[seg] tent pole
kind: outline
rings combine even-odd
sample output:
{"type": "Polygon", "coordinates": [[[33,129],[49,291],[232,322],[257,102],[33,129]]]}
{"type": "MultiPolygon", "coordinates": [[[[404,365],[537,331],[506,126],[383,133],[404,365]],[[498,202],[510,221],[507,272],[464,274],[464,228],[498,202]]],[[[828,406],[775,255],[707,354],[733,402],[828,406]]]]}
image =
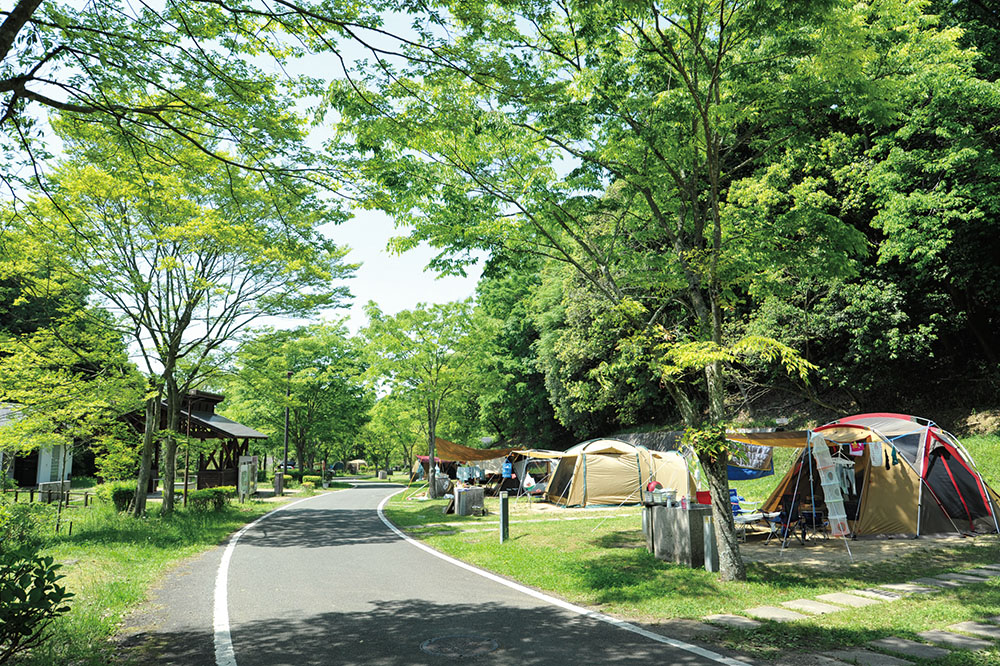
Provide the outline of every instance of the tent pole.
{"type": "Polygon", "coordinates": [[[920,460],[919,477],[921,481],[918,491],[917,519],[916,534],[917,539],[921,536],[921,524],[923,509],[922,511],[924,488],[924,476],[926,472],[926,460],[927,448],[930,435],[930,423],[925,428],[918,452],[920,460]]]}
{"type": "MultiPolygon", "coordinates": [[[[808,432],[806,446],[799,458],[800,466],[796,478],[795,487],[793,490],[791,506],[786,507],[787,515],[786,520],[790,519],[793,507],[797,506],[796,502],[798,497],[798,491],[802,473],[802,464],[804,464],[804,460],[809,460],[811,456],[811,443],[810,439],[813,431],[808,432]]],[[[781,552],[784,552],[787,545],[788,535],[788,526],[786,522],[783,538],[781,552]]]]}

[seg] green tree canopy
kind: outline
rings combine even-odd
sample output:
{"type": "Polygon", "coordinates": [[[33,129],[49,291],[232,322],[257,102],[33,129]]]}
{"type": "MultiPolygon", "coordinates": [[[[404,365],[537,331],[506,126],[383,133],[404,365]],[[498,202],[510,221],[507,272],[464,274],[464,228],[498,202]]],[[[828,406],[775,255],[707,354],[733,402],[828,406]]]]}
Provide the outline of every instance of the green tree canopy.
{"type": "Polygon", "coordinates": [[[254,332],[253,338],[244,343],[237,355],[235,371],[226,381],[225,413],[236,420],[250,424],[269,435],[270,448],[280,459],[283,436],[285,405],[289,407],[289,440],[299,464],[304,465],[311,459],[357,443],[362,428],[367,420],[374,398],[363,382],[364,367],[360,345],[350,338],[342,325],[319,324],[292,330],[263,329],[254,332]]]}
{"type": "MultiPolygon", "coordinates": [[[[157,394],[165,396],[167,430],[178,432],[181,398],[202,374],[213,352],[238,338],[242,331],[264,316],[314,316],[320,308],[338,306],[348,295],[347,287],[337,284],[354,270],[341,260],[346,252],[321,235],[315,227],[330,220],[329,212],[308,188],[272,190],[258,173],[236,171],[183,141],[148,136],[158,149],[137,160],[120,135],[103,133],[100,128],[69,118],[61,127],[68,157],[54,169],[48,197],[35,197],[29,211],[31,232],[44,241],[51,257],[58,257],[72,277],[86,285],[97,300],[112,313],[120,330],[130,337],[157,394]],[[158,153],[175,153],[191,169],[183,171],[155,158],[158,153]]],[[[165,443],[164,510],[171,511],[177,439],[168,436],[165,443]]],[[[150,442],[148,436],[143,469],[147,473],[150,442]]]]}
{"type": "MultiPolygon", "coordinates": [[[[425,423],[429,455],[433,461],[438,425],[447,403],[459,395],[471,376],[475,358],[480,351],[473,333],[471,300],[426,306],[421,304],[413,310],[405,310],[393,315],[385,315],[373,301],[365,305],[370,324],[361,331],[366,343],[370,379],[377,384],[399,396],[404,396],[420,408],[425,423]]],[[[429,476],[431,497],[436,494],[434,467],[431,463],[429,476]]]]}

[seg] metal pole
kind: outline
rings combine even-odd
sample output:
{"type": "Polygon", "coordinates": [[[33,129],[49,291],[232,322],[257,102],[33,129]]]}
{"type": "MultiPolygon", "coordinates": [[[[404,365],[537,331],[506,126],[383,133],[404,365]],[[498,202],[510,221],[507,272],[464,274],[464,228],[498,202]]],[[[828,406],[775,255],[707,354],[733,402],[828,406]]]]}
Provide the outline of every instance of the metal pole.
{"type": "MultiPolygon", "coordinates": [[[[286,399],[284,415],[284,456],[282,466],[282,475],[284,476],[287,470],[288,458],[289,436],[289,412],[290,390],[290,380],[293,373],[290,371],[286,371],[286,399]]],[[[282,484],[282,495],[284,495],[284,481],[282,484]]]]}
{"type": "Polygon", "coordinates": [[[509,516],[508,491],[502,491],[499,496],[500,498],[500,542],[503,543],[509,538],[509,516]]]}

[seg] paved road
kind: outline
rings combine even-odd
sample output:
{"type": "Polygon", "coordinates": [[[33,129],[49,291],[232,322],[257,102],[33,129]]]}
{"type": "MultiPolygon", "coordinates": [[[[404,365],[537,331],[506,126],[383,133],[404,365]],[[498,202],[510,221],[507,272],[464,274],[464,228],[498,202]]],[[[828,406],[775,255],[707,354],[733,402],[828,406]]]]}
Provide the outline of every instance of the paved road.
{"type": "MultiPolygon", "coordinates": [[[[458,663],[469,660],[439,654],[450,649],[484,653],[470,660],[480,663],[526,666],[538,665],[631,663],[704,665],[716,663],[708,659],[555,606],[442,560],[403,540],[382,523],[375,508],[384,497],[399,490],[398,486],[370,485],[339,492],[319,495],[271,515],[241,536],[231,556],[228,581],[228,605],[231,635],[237,666],[289,666],[340,664],[382,666],[458,663]]],[[[205,602],[188,599],[193,608],[178,624],[158,626],[161,645],[159,663],[211,664],[207,652],[211,631],[191,631],[191,624],[204,622],[205,602]]],[[[213,552],[190,565],[190,589],[204,588],[206,572],[222,558],[213,552]]],[[[183,599],[160,598],[161,605],[183,604],[183,599]]],[[[180,594],[166,586],[163,596],[180,594]]]]}

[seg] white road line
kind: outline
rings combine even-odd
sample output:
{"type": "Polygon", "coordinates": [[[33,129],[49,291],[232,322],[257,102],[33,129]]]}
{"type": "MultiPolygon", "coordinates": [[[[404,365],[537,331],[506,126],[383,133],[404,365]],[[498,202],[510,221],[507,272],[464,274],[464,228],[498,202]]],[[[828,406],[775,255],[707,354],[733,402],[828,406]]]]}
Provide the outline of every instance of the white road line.
{"type": "Polygon", "coordinates": [[[277,512],[313,498],[325,496],[325,493],[302,499],[280,506],[274,510],[265,514],[237,531],[230,540],[223,554],[217,573],[214,595],[214,606],[213,619],[215,658],[217,666],[237,666],[230,630],[228,607],[228,574],[229,566],[235,547],[241,536],[264,520],[272,516],[277,512]]]}
{"type": "Polygon", "coordinates": [[[385,505],[397,492],[384,498],[377,508],[378,514],[383,523],[402,539],[428,553],[466,570],[550,604],[579,615],[595,619],[642,636],[651,640],[684,650],[726,666],[748,666],[746,662],[727,657],[721,654],[649,631],[635,625],[613,617],[569,603],[473,566],[444,554],[410,537],[401,531],[386,518],[383,511],[385,505]]]}

